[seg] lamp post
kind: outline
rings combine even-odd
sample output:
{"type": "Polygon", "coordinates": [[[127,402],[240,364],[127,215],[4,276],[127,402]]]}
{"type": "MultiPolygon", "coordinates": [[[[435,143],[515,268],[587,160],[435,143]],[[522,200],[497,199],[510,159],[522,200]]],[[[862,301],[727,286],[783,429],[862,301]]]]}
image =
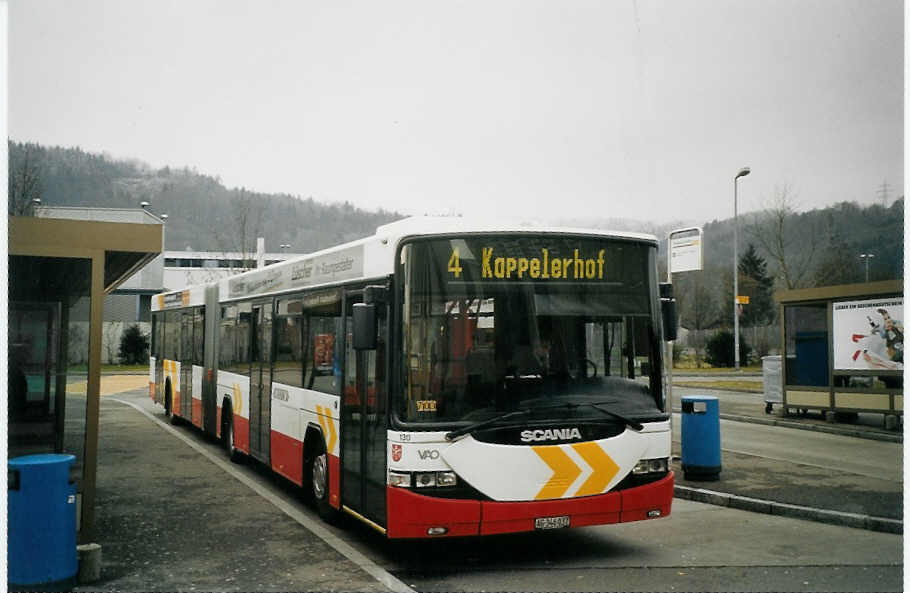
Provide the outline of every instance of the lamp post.
{"type": "Polygon", "coordinates": [[[734,238],[733,261],[733,273],[734,277],[733,292],[734,339],[734,352],[735,370],[739,371],[740,367],[739,331],[738,310],[738,227],[738,179],[751,173],[750,167],[743,167],[734,178],[734,238]]]}
{"type": "Polygon", "coordinates": [[[869,283],[869,265],[871,258],[875,257],[875,255],[871,253],[863,253],[858,256],[865,262],[865,282],[869,283]]]}

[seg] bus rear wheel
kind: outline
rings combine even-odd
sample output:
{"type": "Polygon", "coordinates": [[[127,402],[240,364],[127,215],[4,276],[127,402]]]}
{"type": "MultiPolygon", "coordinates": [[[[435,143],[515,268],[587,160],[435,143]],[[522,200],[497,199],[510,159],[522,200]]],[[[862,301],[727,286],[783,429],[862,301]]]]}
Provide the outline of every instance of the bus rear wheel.
{"type": "Polygon", "coordinates": [[[240,463],[242,460],[242,455],[239,449],[235,447],[233,417],[231,408],[227,407],[224,411],[221,434],[222,436],[222,442],[230,460],[235,463],[240,463]]]}

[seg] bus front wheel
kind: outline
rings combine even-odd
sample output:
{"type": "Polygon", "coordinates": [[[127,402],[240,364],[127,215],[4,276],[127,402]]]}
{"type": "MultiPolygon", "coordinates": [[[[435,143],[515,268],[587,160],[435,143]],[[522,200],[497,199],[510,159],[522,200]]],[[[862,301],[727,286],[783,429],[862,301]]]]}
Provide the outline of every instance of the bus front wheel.
{"type": "Polygon", "coordinates": [[[328,462],[328,457],[323,446],[320,452],[313,457],[309,471],[311,484],[310,485],[311,493],[318,513],[323,520],[330,523],[334,522],[337,518],[338,511],[330,505],[329,500],[330,468],[328,462]]]}

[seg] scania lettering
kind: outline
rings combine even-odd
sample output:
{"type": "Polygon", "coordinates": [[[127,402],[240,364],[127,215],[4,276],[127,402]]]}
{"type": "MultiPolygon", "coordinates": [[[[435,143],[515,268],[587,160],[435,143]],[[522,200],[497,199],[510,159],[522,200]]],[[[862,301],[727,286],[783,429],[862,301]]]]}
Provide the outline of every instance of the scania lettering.
{"type": "Polygon", "coordinates": [[[549,440],[554,441],[558,440],[581,439],[582,437],[578,428],[565,429],[527,430],[521,432],[521,439],[523,442],[540,441],[544,441],[549,440]]]}
{"type": "Polygon", "coordinates": [[[674,478],[668,462],[672,450],[662,347],[664,333],[662,309],[673,298],[657,284],[657,240],[654,236],[603,231],[502,225],[456,218],[419,217],[384,225],[372,236],[211,283],[161,294],[153,302],[149,394],[170,418],[218,438],[234,462],[251,457],[298,486],[324,519],[344,512],[391,538],[471,536],[649,520],[670,515],[674,478]]]}

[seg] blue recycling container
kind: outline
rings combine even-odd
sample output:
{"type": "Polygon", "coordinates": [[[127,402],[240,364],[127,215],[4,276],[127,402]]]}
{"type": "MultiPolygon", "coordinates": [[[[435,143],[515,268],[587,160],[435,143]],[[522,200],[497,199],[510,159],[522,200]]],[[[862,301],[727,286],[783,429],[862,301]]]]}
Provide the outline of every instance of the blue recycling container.
{"type": "Polygon", "coordinates": [[[8,583],[10,588],[48,588],[67,589],[75,585],[78,568],[76,533],[76,488],[69,478],[70,468],[76,457],[70,454],[39,454],[8,459],[8,583]]]}
{"type": "Polygon", "coordinates": [[[682,466],[685,480],[704,480],[709,481],[718,480],[721,469],[720,431],[719,422],[719,407],[717,397],[704,395],[682,396],[681,401],[681,434],[682,466]]]}

